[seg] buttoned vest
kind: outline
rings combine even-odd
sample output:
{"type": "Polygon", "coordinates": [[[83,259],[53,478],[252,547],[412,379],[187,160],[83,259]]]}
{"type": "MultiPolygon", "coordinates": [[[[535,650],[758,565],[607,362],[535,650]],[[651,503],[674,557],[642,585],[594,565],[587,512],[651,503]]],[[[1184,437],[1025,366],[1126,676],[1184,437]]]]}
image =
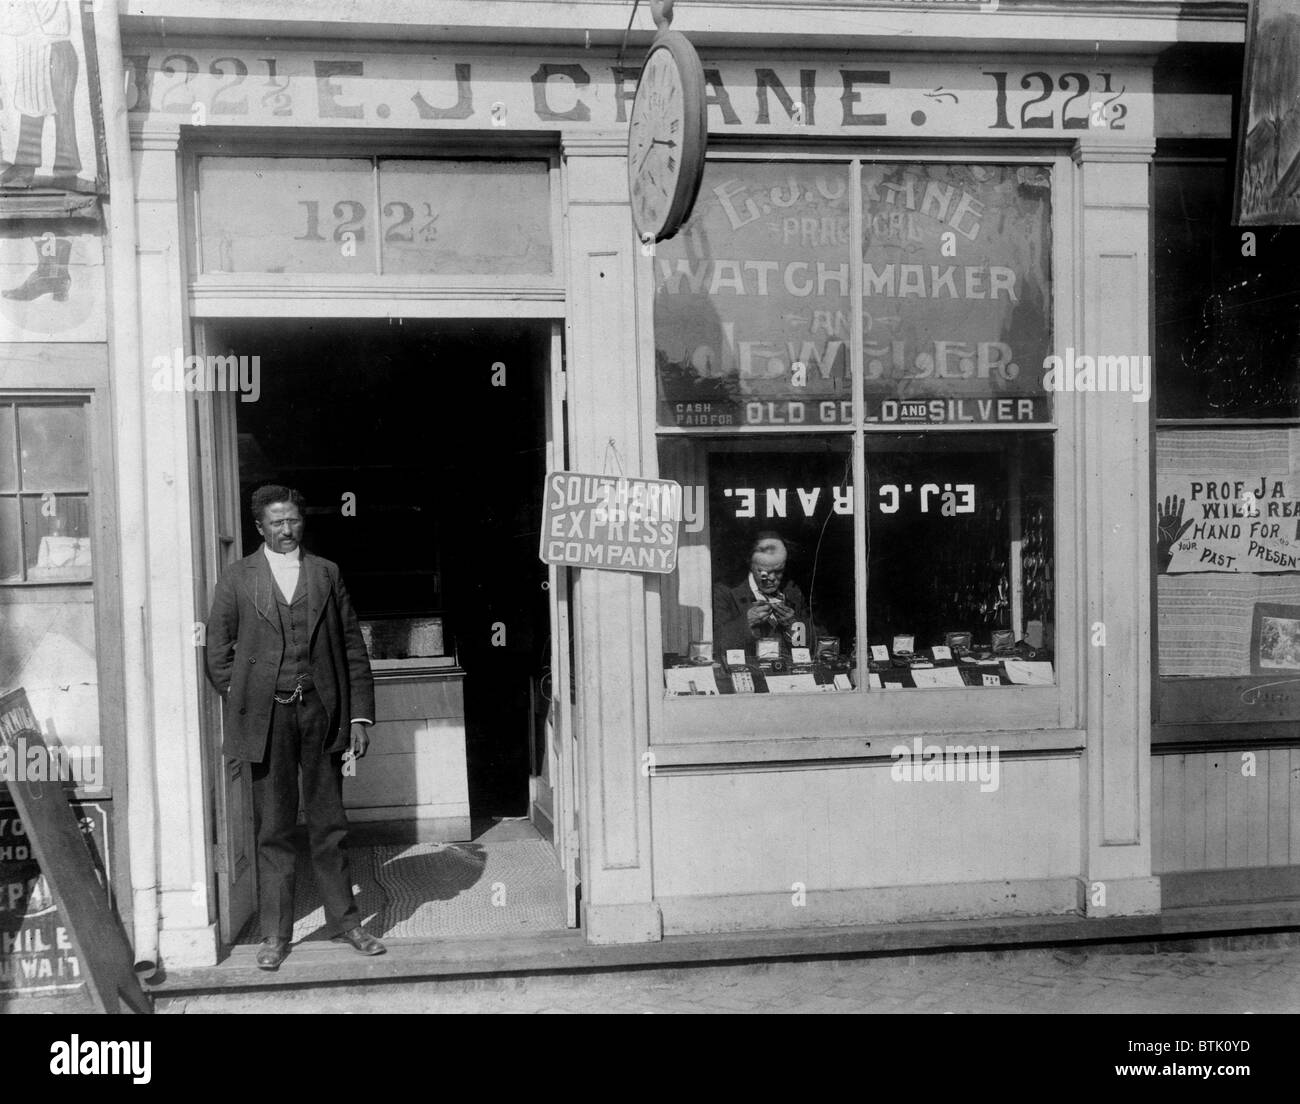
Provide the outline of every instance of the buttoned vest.
{"type": "Polygon", "coordinates": [[[273,583],[284,643],[284,651],[277,678],[276,689],[278,693],[289,693],[294,690],[299,676],[310,674],[310,649],[308,635],[307,571],[305,565],[299,570],[297,583],[291,603],[285,600],[278,585],[273,583]]]}

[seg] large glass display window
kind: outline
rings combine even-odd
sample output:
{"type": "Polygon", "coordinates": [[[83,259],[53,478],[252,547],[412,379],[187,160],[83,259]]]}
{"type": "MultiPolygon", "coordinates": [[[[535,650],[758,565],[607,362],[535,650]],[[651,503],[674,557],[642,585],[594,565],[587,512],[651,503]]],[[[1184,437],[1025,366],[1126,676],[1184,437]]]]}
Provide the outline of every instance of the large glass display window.
{"type": "Polygon", "coordinates": [[[1044,385],[1044,364],[1053,353],[1051,165],[840,159],[762,162],[737,158],[710,161],[693,217],[653,258],[659,473],[683,485],[683,523],[678,568],[661,590],[665,693],[669,698],[947,689],[980,694],[1000,687],[1056,687],[1056,438],[1052,392],[1044,385]]]}

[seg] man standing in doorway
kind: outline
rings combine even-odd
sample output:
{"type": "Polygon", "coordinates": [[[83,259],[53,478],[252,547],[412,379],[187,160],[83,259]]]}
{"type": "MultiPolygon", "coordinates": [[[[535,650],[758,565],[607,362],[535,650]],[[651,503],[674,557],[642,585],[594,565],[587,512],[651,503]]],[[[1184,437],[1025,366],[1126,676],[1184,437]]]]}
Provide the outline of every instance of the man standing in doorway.
{"type": "Polygon", "coordinates": [[[374,718],[373,679],[360,626],[336,564],[302,550],[304,500],[297,490],[269,484],[253,492],[250,509],[264,546],[225,570],[216,587],[207,626],[207,671],[224,700],[224,754],[251,763],[259,885],[259,912],[263,939],[256,958],[259,968],[276,970],[287,954],[293,927],[295,850],[292,838],[297,819],[300,772],[313,867],[332,937],[366,955],[384,954],[385,946],[360,926],[346,850],[348,825],[342,801],[343,753],[359,759],[368,749],[367,727],[374,718]]]}

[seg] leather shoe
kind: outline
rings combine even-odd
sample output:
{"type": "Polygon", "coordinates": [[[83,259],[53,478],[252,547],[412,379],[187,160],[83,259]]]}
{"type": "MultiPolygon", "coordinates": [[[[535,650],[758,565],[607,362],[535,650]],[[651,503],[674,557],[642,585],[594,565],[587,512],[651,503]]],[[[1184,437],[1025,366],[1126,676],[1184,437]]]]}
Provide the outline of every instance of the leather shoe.
{"type": "Polygon", "coordinates": [[[256,963],[259,968],[266,970],[277,970],[288,953],[289,940],[272,937],[263,938],[256,955],[256,963]]]}
{"type": "Polygon", "coordinates": [[[345,942],[352,946],[358,953],[369,956],[382,954],[386,952],[386,948],[380,940],[366,932],[360,925],[351,928],[332,937],[332,942],[345,942]]]}

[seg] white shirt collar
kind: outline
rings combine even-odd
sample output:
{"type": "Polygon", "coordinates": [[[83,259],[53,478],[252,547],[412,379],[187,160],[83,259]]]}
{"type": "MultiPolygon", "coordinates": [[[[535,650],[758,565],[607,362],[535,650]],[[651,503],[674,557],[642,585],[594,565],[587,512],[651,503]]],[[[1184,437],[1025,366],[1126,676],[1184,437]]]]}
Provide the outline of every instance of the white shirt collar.
{"type": "Polygon", "coordinates": [[[264,542],[263,549],[268,561],[273,568],[279,569],[297,567],[300,563],[301,545],[288,553],[278,553],[272,550],[264,542]]]}
{"type": "Polygon", "coordinates": [[[775,600],[785,602],[784,593],[780,591],[772,595],[766,595],[759,589],[752,571],[747,576],[748,583],[755,600],[762,601],[766,601],[775,600]]]}

